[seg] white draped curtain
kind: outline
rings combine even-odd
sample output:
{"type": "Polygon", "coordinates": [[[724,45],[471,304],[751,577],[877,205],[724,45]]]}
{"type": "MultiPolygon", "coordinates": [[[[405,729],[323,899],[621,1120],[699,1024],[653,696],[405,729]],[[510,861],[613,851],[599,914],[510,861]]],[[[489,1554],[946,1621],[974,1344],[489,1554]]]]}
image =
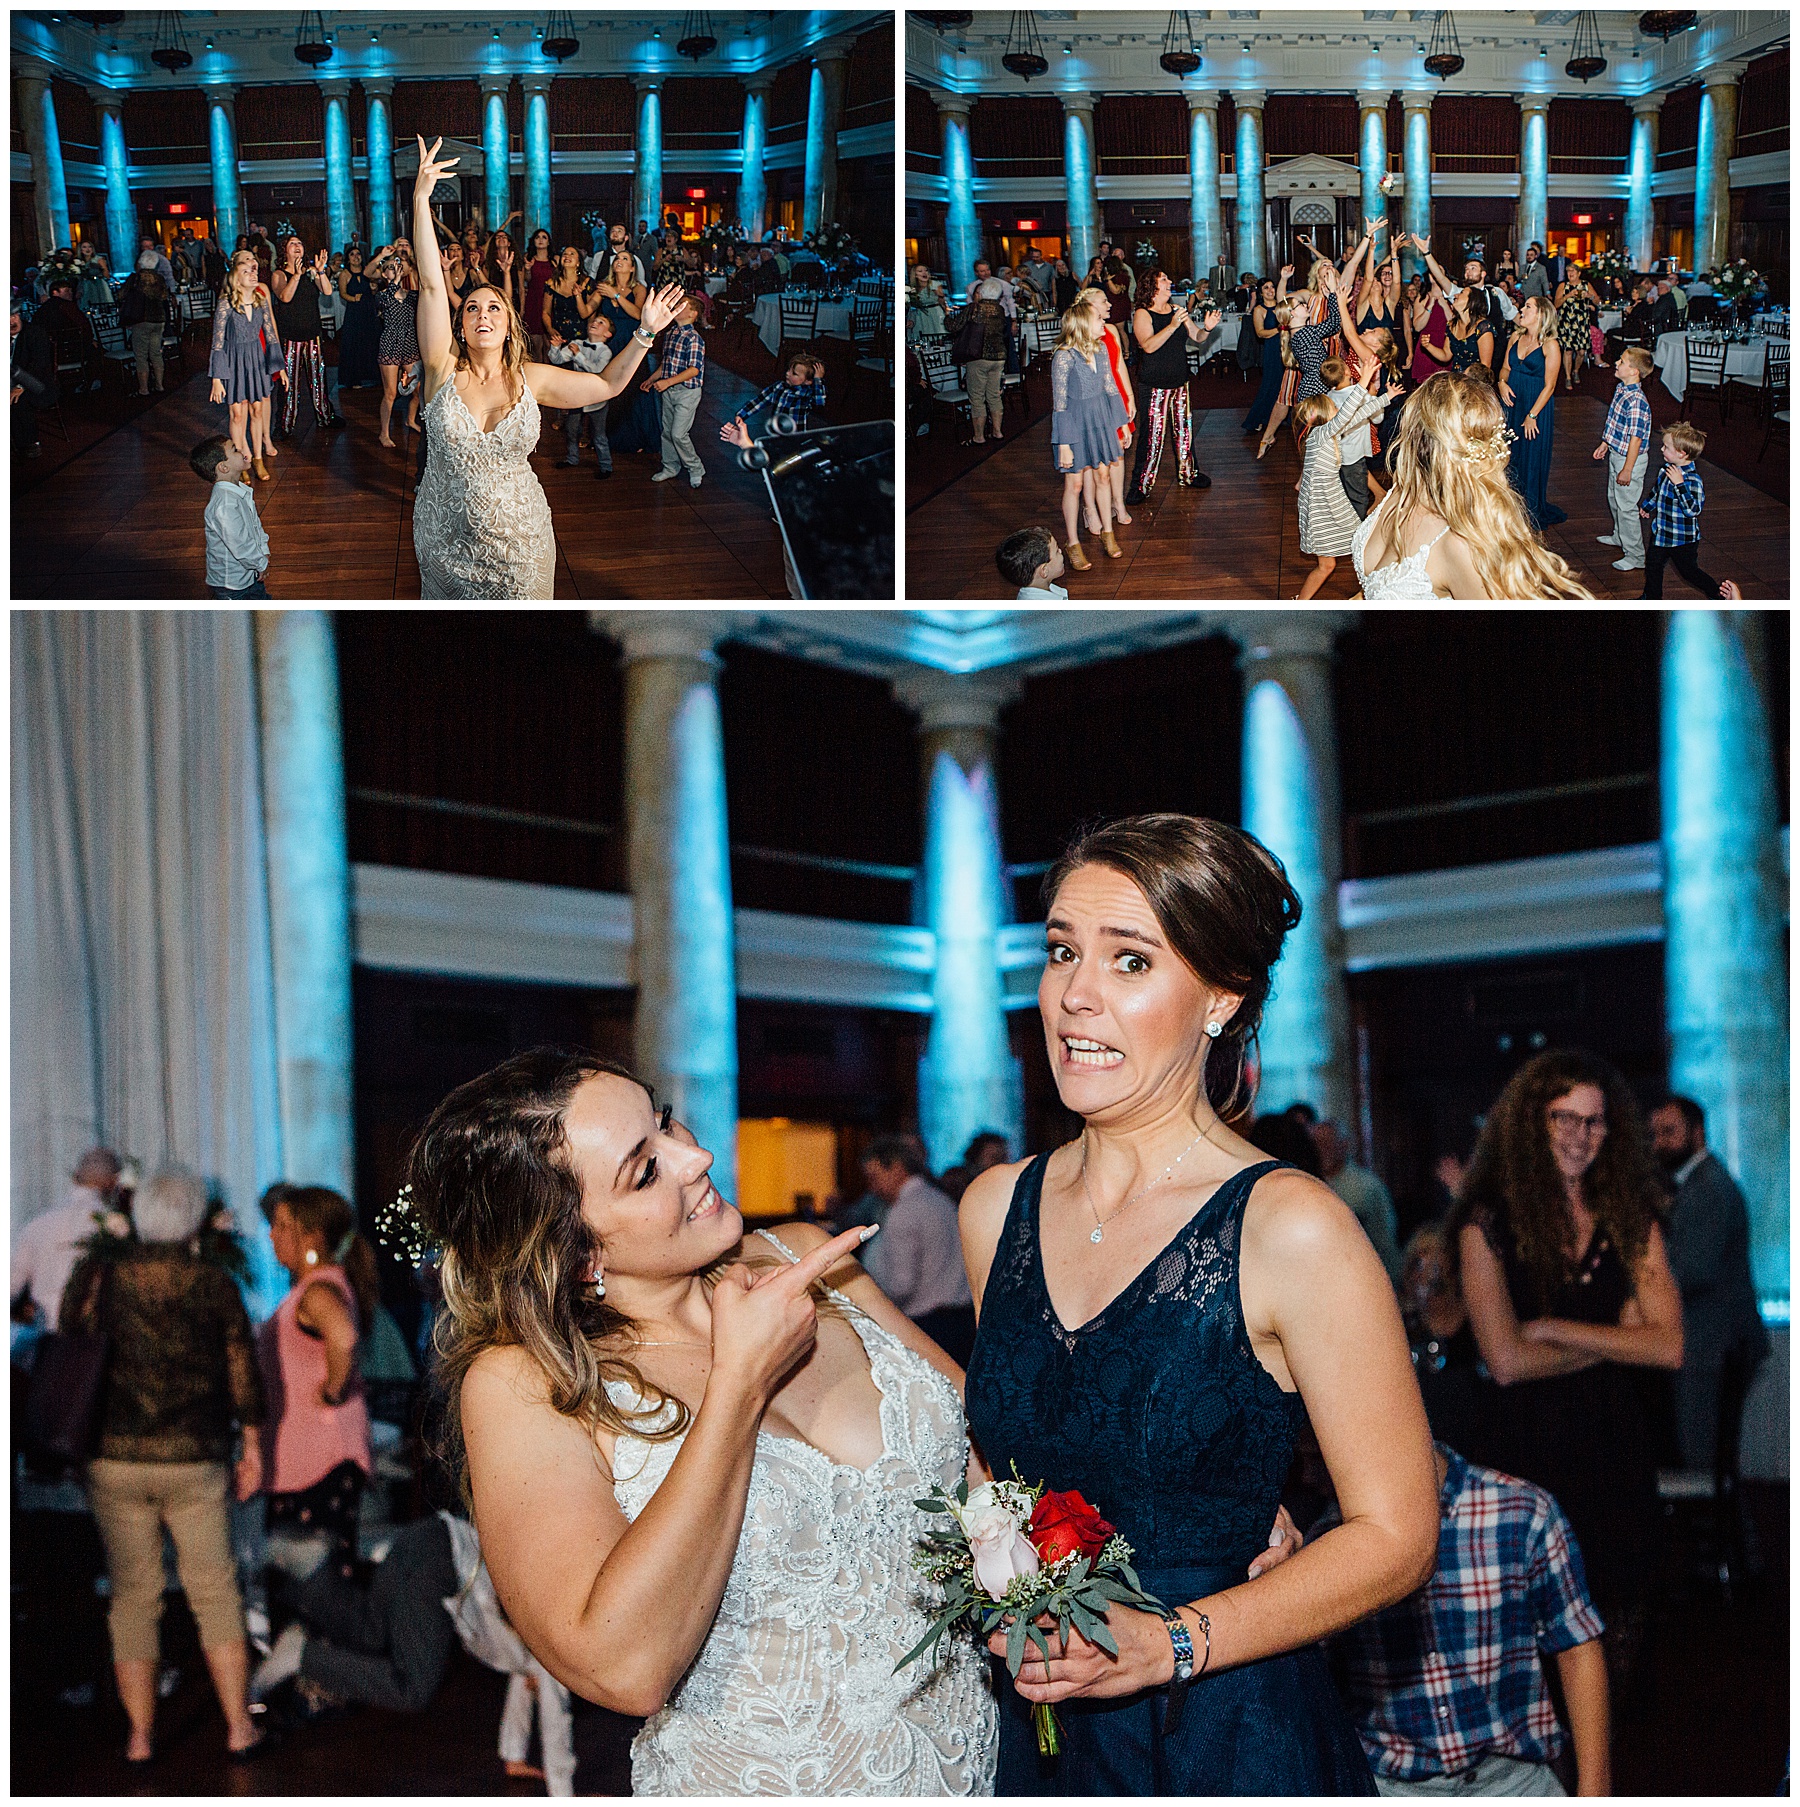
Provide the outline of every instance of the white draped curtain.
{"type": "Polygon", "coordinates": [[[218,1183],[255,1253],[258,1305],[266,1311],[286,1288],[255,1206],[261,1190],[282,1172],[273,986],[252,617],[244,612],[15,611],[12,615],[11,1149],[13,1229],[61,1199],[73,1160],[97,1142],[139,1159],[146,1172],[174,1161],[218,1183]]]}

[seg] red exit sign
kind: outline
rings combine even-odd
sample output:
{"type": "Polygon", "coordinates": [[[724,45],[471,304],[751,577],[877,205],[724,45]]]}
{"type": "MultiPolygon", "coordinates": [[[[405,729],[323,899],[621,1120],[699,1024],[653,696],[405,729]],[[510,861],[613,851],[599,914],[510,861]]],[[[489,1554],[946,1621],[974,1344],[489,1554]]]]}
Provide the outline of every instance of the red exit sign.
{"type": "Polygon", "coordinates": [[[1592,223],[1592,214],[1580,214],[1574,216],[1574,223],[1581,226],[1586,226],[1592,223]]]}
{"type": "Polygon", "coordinates": [[[1038,230],[1040,222],[1034,219],[1020,219],[1015,222],[1015,230],[1023,232],[1034,232],[1038,230]]]}
{"type": "Polygon", "coordinates": [[[706,190],[703,188],[691,189],[686,191],[686,198],[693,200],[701,200],[706,198],[706,190]]]}
{"type": "Polygon", "coordinates": [[[167,213],[172,216],[186,215],[189,211],[189,205],[185,203],[169,203],[166,209],[167,213]]]}

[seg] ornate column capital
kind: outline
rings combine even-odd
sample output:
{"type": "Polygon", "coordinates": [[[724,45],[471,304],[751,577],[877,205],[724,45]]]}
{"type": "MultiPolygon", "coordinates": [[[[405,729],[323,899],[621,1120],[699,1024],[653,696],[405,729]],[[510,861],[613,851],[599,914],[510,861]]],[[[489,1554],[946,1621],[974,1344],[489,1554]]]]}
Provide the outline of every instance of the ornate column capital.
{"type": "Polygon", "coordinates": [[[588,611],[590,628],[619,642],[624,665],[657,658],[689,658],[715,667],[718,663],[715,646],[730,633],[734,618],[732,612],[720,610],[626,610],[596,609],[588,611]]]}
{"type": "Polygon", "coordinates": [[[235,86],[226,80],[216,82],[204,82],[200,85],[209,105],[223,107],[231,118],[235,119],[235,86]]]}
{"type": "Polygon", "coordinates": [[[509,93],[513,77],[511,71],[496,71],[487,70],[478,72],[476,77],[481,92],[484,98],[496,94],[504,95],[509,93]]]}
{"type": "Polygon", "coordinates": [[[932,98],[940,116],[946,115],[960,117],[966,121],[970,114],[976,97],[947,91],[932,91],[932,98]]]}
{"type": "Polygon", "coordinates": [[[1266,105],[1267,95],[1266,91],[1253,88],[1234,88],[1230,90],[1234,103],[1238,110],[1261,112],[1266,105]]]}
{"type": "Polygon", "coordinates": [[[777,73],[772,70],[763,70],[746,75],[740,79],[745,91],[767,93],[771,91],[777,80],[777,73]]]}
{"type": "Polygon", "coordinates": [[[25,56],[14,59],[12,66],[14,77],[48,84],[51,80],[54,72],[48,64],[34,57],[25,56]]]}
{"type": "Polygon", "coordinates": [[[1220,93],[1216,90],[1188,90],[1185,95],[1189,112],[1210,111],[1216,114],[1220,105],[1220,93]]]}
{"type": "Polygon", "coordinates": [[[1092,114],[1095,108],[1095,97],[1088,91],[1065,92],[1058,93],[1058,98],[1065,113],[1083,113],[1092,114]]]}
{"type": "Polygon", "coordinates": [[[344,76],[316,76],[316,83],[325,99],[340,99],[347,100],[351,86],[351,78],[344,76]]]}
{"type": "Polygon", "coordinates": [[[917,667],[893,678],[892,689],[897,701],[918,716],[920,732],[927,733],[961,729],[992,733],[997,729],[1001,710],[1017,699],[1023,687],[1020,678],[1002,673],[957,674],[917,667]]]}
{"type": "Polygon", "coordinates": [[[1436,90],[1429,89],[1409,88],[1401,91],[1403,108],[1407,111],[1421,111],[1430,113],[1436,96],[1436,90]]]}
{"type": "Polygon", "coordinates": [[[123,94],[116,90],[98,85],[85,85],[87,93],[96,109],[102,113],[109,112],[117,114],[122,112],[123,94]]]}
{"type": "Polygon", "coordinates": [[[1515,96],[1522,115],[1534,112],[1547,113],[1554,96],[1548,94],[1530,93],[1515,96]]]}
{"type": "Polygon", "coordinates": [[[385,74],[359,78],[366,98],[376,98],[391,99],[396,77],[385,74]]]}
{"type": "Polygon", "coordinates": [[[829,62],[846,62],[851,54],[851,46],[840,41],[835,41],[817,49],[813,54],[814,64],[823,64],[829,62]]]}
{"type": "Polygon", "coordinates": [[[1704,89],[1735,87],[1746,71],[1748,63],[1740,60],[1716,63],[1708,67],[1700,77],[1704,89]]]}
{"type": "Polygon", "coordinates": [[[1667,96],[1665,92],[1657,91],[1631,97],[1630,104],[1634,117],[1646,115],[1655,116],[1659,115],[1667,96]]]}
{"type": "Polygon", "coordinates": [[[1358,89],[1356,97],[1360,111],[1378,110],[1385,113],[1392,90],[1358,89]]]}
{"type": "Polygon", "coordinates": [[[545,71],[534,70],[523,74],[519,77],[524,93],[529,96],[535,93],[548,93],[557,73],[553,70],[545,71]]]}
{"type": "Polygon", "coordinates": [[[641,94],[648,91],[659,92],[667,78],[664,72],[633,72],[632,79],[634,90],[641,94]]]}
{"type": "Polygon", "coordinates": [[[1232,611],[1221,617],[1221,624],[1240,647],[1246,669],[1274,660],[1301,658],[1332,659],[1337,636],[1355,626],[1359,618],[1357,611],[1307,610],[1275,610],[1267,611],[1232,611]]]}

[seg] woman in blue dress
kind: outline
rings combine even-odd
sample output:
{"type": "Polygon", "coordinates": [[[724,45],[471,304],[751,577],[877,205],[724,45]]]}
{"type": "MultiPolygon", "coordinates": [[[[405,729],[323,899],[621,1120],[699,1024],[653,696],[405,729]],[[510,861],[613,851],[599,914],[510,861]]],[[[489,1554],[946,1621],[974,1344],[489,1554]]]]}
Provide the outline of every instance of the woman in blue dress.
{"type": "MultiPolygon", "coordinates": [[[[612,454],[642,452],[661,453],[661,422],[657,395],[635,384],[611,406],[605,425],[612,454]]],[[[612,345],[623,345],[638,325],[647,290],[638,276],[636,262],[630,250],[622,248],[613,255],[608,271],[594,289],[601,309],[613,327],[612,345]]],[[[648,377],[659,369],[660,358],[653,352],[644,359],[639,376],[648,377]]]]}
{"type": "Polygon", "coordinates": [[[277,455],[270,438],[272,383],[286,381],[285,358],[274,319],[270,291],[260,280],[254,252],[246,250],[234,254],[216,307],[209,362],[210,401],[228,406],[229,436],[236,449],[249,460],[258,480],[271,480],[266,460],[277,455]]]}
{"type": "Polygon", "coordinates": [[[1051,443],[1053,466],[1063,478],[1062,510],[1068,566],[1078,572],[1092,567],[1079,541],[1083,514],[1109,557],[1121,557],[1112,526],[1112,466],[1121,459],[1120,429],[1128,424],[1128,409],[1118,384],[1104,332],[1104,312],[1083,292],[1063,317],[1062,333],[1051,359],[1052,408],[1051,443]]]}
{"type": "Polygon", "coordinates": [[[1085,1121],[1081,1138],[1026,1164],[993,1168],[970,1185],[961,1207],[964,1254],[980,1316],[965,1392],[970,1431],[989,1470],[1080,1493],[1135,1546],[1137,1574],[1168,1616],[1114,1606],[1107,1616],[1116,1658],[1078,1635],[1028,1659],[1015,1685],[1002,1672],[998,1794],[1374,1794],[1368,1763],[1332,1684],[1317,1640],[1418,1589],[1433,1569],[1439,1516],[1430,1438],[1392,1285],[1355,1217],[1323,1184],[1269,1159],[1225,1126],[1220,1109],[1235,1107],[1274,965],[1301,905],[1278,862],[1240,829],[1167,813],[1121,821],[1080,836],[1046,879],[1048,955],[1038,1000],[1059,1095],[1085,1121]],[[1349,1520],[1251,1582],[1239,1579],[1264,1543],[1300,1429],[1309,1420],[1349,1520]],[[1054,1704],[1065,1732],[1060,1758],[1039,1760],[1029,1714],[1037,1702],[1054,1704]]]}
{"type": "Polygon", "coordinates": [[[1556,312],[1552,304],[1536,296],[1521,301],[1516,329],[1508,347],[1498,391],[1506,410],[1507,425],[1514,437],[1509,459],[1510,479],[1523,498],[1534,529],[1540,530],[1568,519],[1565,511],[1547,502],[1547,487],[1553,455],[1556,388],[1563,361],[1556,312]]]}
{"type": "Polygon", "coordinates": [[[1256,302],[1252,305],[1246,327],[1254,333],[1259,342],[1261,354],[1261,385],[1251,409],[1242,422],[1242,429],[1245,433],[1260,431],[1269,423],[1280,389],[1285,368],[1280,355],[1280,330],[1276,300],[1276,284],[1274,278],[1264,278],[1260,285],[1256,302]]]}
{"type": "Polygon", "coordinates": [[[373,388],[379,381],[377,355],[381,331],[380,308],[365,275],[362,247],[353,244],[347,248],[337,288],[344,307],[344,321],[339,337],[338,388],[373,388]]]}

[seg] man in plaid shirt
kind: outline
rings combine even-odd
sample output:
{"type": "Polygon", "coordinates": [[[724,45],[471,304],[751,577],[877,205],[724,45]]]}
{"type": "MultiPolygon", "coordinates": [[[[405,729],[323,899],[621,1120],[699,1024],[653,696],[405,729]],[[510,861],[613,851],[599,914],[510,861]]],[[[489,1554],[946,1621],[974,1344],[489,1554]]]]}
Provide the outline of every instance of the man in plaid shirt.
{"type": "MultiPolygon", "coordinates": [[[[1565,1742],[1545,1683],[1542,1656],[1554,1656],[1567,1706],[1580,1794],[1610,1793],[1609,1707],[1601,1621],[1588,1596],[1580,1555],[1563,1512],[1550,1495],[1534,1485],[1467,1462],[1440,1442],[1434,1446],[1440,1485],[1441,1522],[1436,1573],[1422,1590],[1328,1640],[1333,1670],[1383,1795],[1563,1795],[1552,1766],[1565,1742]]],[[[1316,1537],[1339,1520],[1334,1506],[1310,1535],[1316,1537]]]]}
{"type": "Polygon", "coordinates": [[[1705,597],[1722,596],[1721,584],[1699,567],[1696,549],[1700,536],[1699,518],[1704,505],[1704,486],[1694,462],[1706,444],[1706,434],[1690,422],[1677,420],[1662,435],[1663,464],[1650,499],[1640,504],[1640,512],[1651,521],[1651,544],[1647,549],[1644,598],[1662,599],[1664,570],[1671,561],[1688,584],[1705,597]]]}

